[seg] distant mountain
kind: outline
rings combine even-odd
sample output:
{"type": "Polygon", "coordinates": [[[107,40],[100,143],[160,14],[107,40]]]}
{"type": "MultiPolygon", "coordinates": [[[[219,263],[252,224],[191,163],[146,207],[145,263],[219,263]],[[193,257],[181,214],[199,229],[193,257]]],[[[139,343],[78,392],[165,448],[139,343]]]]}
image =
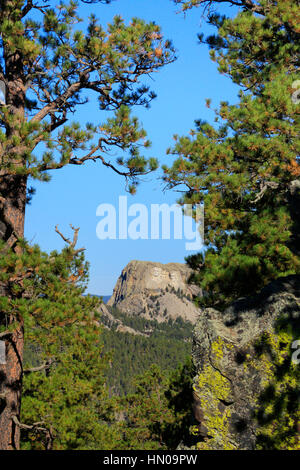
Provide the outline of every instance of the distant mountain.
{"type": "Polygon", "coordinates": [[[186,283],[192,271],[185,264],[175,263],[164,264],[152,262],[140,261],[131,261],[123,270],[117,282],[112,295],[106,305],[116,308],[127,315],[140,316],[149,320],[153,319],[158,322],[165,322],[170,319],[175,320],[180,317],[183,321],[187,321],[194,324],[197,320],[199,312],[192,299],[197,295],[201,295],[201,291],[197,286],[186,283]]]}
{"type": "Polygon", "coordinates": [[[121,394],[132,391],[132,380],[135,375],[140,374],[149,368],[152,364],[156,364],[167,373],[177,367],[179,363],[185,362],[186,357],[191,354],[192,334],[193,327],[199,316],[199,309],[194,305],[193,298],[197,295],[201,295],[201,291],[197,286],[186,283],[192,271],[185,265],[178,263],[165,264],[141,261],[132,261],[123,269],[112,294],[108,302],[99,304],[100,322],[104,327],[103,336],[104,350],[108,352],[113,351],[112,366],[107,373],[108,383],[112,393],[121,394]]]}

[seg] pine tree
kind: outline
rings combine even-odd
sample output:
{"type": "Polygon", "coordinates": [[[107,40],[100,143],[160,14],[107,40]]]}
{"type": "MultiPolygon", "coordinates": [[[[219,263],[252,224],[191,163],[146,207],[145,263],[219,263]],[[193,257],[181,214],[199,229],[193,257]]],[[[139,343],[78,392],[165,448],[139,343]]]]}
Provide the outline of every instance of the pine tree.
{"type": "MultiPolygon", "coordinates": [[[[75,247],[78,229],[74,229],[74,237],[61,252],[43,253],[38,246],[33,246],[23,243],[21,255],[11,250],[4,252],[6,248],[2,241],[2,251],[0,280],[10,287],[9,296],[0,298],[1,310],[7,319],[13,314],[23,322],[25,333],[25,355],[22,363],[23,385],[22,410],[21,417],[15,413],[11,417],[14,424],[21,432],[23,449],[47,449],[108,448],[113,438],[113,428],[109,428],[107,422],[113,418],[113,404],[108,396],[108,390],[105,383],[105,371],[108,365],[108,355],[104,355],[97,309],[99,299],[89,296],[83,296],[88,278],[88,265],[84,260],[83,250],[75,247]]],[[[13,335],[18,325],[9,325],[0,334],[1,338],[8,338],[13,335]]]]}
{"type": "MultiPolygon", "coordinates": [[[[145,131],[136,118],[131,116],[131,108],[136,105],[148,106],[155,95],[149,88],[141,83],[141,77],[148,75],[174,60],[174,51],[170,42],[163,39],[159,26],[134,18],[127,26],[119,15],[105,28],[101,26],[95,15],[91,15],[85,28],[79,29],[78,4],[72,0],[68,3],[25,0],[2,0],[0,8],[0,82],[4,95],[0,100],[0,239],[17,254],[21,256],[25,247],[18,241],[24,237],[25,200],[33,194],[28,182],[32,179],[49,181],[51,170],[59,169],[67,165],[82,165],[90,161],[98,161],[127,179],[129,191],[134,192],[139,176],[158,167],[154,158],[147,160],[141,153],[140,148],[149,146],[145,131]],[[99,104],[99,111],[112,111],[112,116],[103,123],[101,117],[81,128],[78,123],[70,121],[72,113],[87,101],[84,93],[93,93],[99,104]],[[114,149],[120,151],[121,155],[116,162],[109,160],[108,153],[114,149]]],[[[19,427],[12,421],[20,418],[24,321],[21,310],[15,311],[11,309],[9,316],[4,309],[0,314],[0,325],[14,326],[13,333],[6,337],[6,365],[0,365],[1,384],[0,449],[19,448],[19,427]]],[[[9,302],[13,302],[10,286],[3,282],[0,287],[2,296],[9,302]]],[[[110,3],[110,0],[94,1],[85,3],[110,3]]]]}
{"type": "Polygon", "coordinates": [[[190,401],[192,396],[192,361],[187,357],[185,363],[178,365],[176,369],[167,375],[155,363],[143,374],[135,377],[134,381],[135,391],[120,399],[120,407],[125,418],[119,425],[120,441],[117,448],[136,450],[176,449],[179,443],[188,438],[191,415],[190,401]]]}
{"type": "MultiPolygon", "coordinates": [[[[205,203],[205,252],[189,257],[188,262],[195,271],[194,281],[200,283],[207,295],[203,298],[207,304],[222,307],[236,297],[252,294],[274,278],[299,272],[299,202],[300,176],[299,159],[299,104],[296,91],[299,66],[299,2],[292,0],[259,0],[216,1],[200,0],[184,1],[176,0],[184,10],[201,5],[208,14],[208,22],[217,28],[217,34],[204,39],[203,34],[199,35],[200,42],[209,45],[212,60],[217,61],[219,72],[228,76],[240,87],[238,104],[232,105],[224,101],[216,111],[215,126],[199,120],[189,136],[175,137],[176,143],[168,152],[177,157],[171,168],[165,167],[165,180],[171,188],[181,184],[185,185],[186,191],[181,203],[196,204],[205,203]],[[230,18],[215,11],[214,7],[224,3],[239,6],[236,17],[230,18]]],[[[209,99],[206,106],[212,106],[209,99]]]]}
{"type": "Polygon", "coordinates": [[[131,450],[145,450],[166,449],[166,445],[163,437],[166,427],[172,420],[172,414],[167,405],[167,401],[164,393],[168,382],[157,365],[152,365],[149,370],[142,375],[136,377],[134,381],[135,391],[124,398],[124,403],[123,403],[126,420],[121,424],[120,429],[123,441],[123,448],[131,450]]]}

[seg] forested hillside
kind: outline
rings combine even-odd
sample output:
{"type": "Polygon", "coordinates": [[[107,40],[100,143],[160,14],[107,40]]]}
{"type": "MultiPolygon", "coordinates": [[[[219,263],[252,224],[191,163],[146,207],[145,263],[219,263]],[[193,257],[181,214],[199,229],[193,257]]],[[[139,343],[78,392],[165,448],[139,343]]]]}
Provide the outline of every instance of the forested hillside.
{"type": "MultiPolygon", "coordinates": [[[[137,375],[144,373],[152,364],[156,364],[163,372],[168,373],[177,368],[179,364],[184,362],[187,356],[191,355],[192,334],[193,326],[190,322],[184,322],[180,317],[175,320],[169,319],[168,321],[159,323],[154,320],[147,320],[141,317],[131,316],[122,313],[117,309],[113,307],[108,307],[113,316],[121,320],[123,325],[128,326],[135,330],[137,334],[132,334],[128,332],[116,331],[116,326],[109,329],[104,329],[102,337],[104,345],[104,351],[113,353],[110,367],[107,372],[108,382],[110,393],[119,395],[133,391],[133,378],[137,375]]],[[[105,323],[105,317],[102,321],[105,323]]]]}

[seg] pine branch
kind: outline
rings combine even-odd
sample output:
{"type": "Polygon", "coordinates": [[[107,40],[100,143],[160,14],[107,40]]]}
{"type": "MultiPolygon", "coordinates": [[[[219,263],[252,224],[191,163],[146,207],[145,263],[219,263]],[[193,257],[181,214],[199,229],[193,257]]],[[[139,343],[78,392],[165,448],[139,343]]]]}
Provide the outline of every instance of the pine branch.
{"type": "Polygon", "coordinates": [[[50,359],[46,361],[41,365],[36,367],[35,367],[27,369],[24,369],[23,372],[25,374],[42,371],[43,370],[49,370],[51,366],[55,361],[54,359],[50,359]]]}
{"type": "Polygon", "coordinates": [[[10,336],[12,336],[13,332],[9,331],[5,331],[1,333],[0,334],[0,338],[4,338],[10,336]]]}
{"type": "Polygon", "coordinates": [[[53,446],[53,437],[52,430],[47,428],[43,426],[45,423],[44,421],[37,422],[32,424],[33,425],[28,425],[21,423],[16,415],[12,415],[12,420],[16,426],[17,426],[21,429],[28,430],[28,431],[39,432],[44,433],[46,438],[46,446],[47,450],[51,450],[53,446]]]}
{"type": "Polygon", "coordinates": [[[182,4],[185,6],[184,10],[189,9],[195,6],[204,6],[204,8],[210,7],[214,4],[228,4],[239,7],[243,7],[250,11],[254,13],[260,14],[264,15],[265,11],[266,10],[255,3],[251,0],[199,0],[196,4],[190,1],[184,0],[173,0],[177,4],[182,4]]]}
{"type": "MultiPolygon", "coordinates": [[[[43,13],[45,13],[45,9],[50,7],[50,4],[44,5],[45,6],[38,5],[33,3],[33,0],[27,0],[27,2],[25,6],[23,8],[21,12],[21,18],[23,18],[33,9],[35,9],[43,13]]],[[[43,0],[44,2],[47,0],[43,0]]]]}
{"type": "Polygon", "coordinates": [[[32,123],[37,122],[41,122],[45,117],[54,112],[60,110],[63,106],[67,104],[69,99],[82,88],[82,83],[81,85],[80,81],[74,83],[67,88],[65,92],[60,95],[55,99],[42,108],[29,122],[32,123]]]}
{"type": "Polygon", "coordinates": [[[275,189],[276,189],[279,187],[279,183],[278,183],[270,181],[268,182],[266,182],[260,185],[260,191],[257,195],[255,199],[251,201],[252,204],[256,203],[262,199],[264,195],[268,188],[275,189]]]}

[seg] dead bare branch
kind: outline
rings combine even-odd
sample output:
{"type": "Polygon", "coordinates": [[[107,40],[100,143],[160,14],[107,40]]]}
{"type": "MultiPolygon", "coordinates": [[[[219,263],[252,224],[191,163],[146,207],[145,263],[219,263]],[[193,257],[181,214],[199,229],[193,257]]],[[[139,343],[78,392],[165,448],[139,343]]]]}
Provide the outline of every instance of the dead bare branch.
{"type": "Polygon", "coordinates": [[[59,231],[58,226],[59,225],[56,225],[55,230],[65,242],[69,245],[72,250],[74,250],[74,254],[77,254],[81,252],[85,251],[85,248],[82,248],[75,250],[75,247],[77,243],[78,239],[78,235],[80,228],[81,227],[75,228],[71,223],[70,226],[74,233],[72,242],[69,238],[67,238],[59,231]]]}
{"type": "Polygon", "coordinates": [[[275,189],[277,189],[279,185],[279,183],[278,183],[270,181],[269,182],[265,182],[260,185],[260,191],[257,195],[255,199],[251,201],[252,204],[256,203],[260,200],[261,200],[268,188],[275,189]]]}
{"type": "Polygon", "coordinates": [[[28,425],[21,423],[16,415],[12,415],[12,420],[16,426],[17,426],[21,429],[32,431],[37,433],[40,432],[45,434],[46,442],[46,446],[47,450],[51,450],[53,446],[53,437],[52,430],[47,428],[43,426],[45,423],[44,421],[37,422],[32,424],[33,425],[28,425]]]}
{"type": "Polygon", "coordinates": [[[24,374],[34,373],[32,372],[38,372],[44,370],[49,370],[51,366],[52,366],[55,361],[54,359],[50,359],[46,361],[41,365],[36,367],[25,369],[23,371],[24,374]]]}

